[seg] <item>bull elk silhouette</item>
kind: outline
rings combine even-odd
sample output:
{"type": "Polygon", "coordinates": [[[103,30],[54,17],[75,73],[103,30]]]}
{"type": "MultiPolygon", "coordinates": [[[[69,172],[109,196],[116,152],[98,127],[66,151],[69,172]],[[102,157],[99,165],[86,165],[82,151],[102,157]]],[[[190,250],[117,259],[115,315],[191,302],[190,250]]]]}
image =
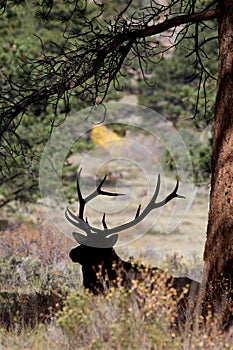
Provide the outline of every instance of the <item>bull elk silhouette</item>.
{"type": "MultiPolygon", "coordinates": [[[[92,226],[84,216],[84,212],[86,204],[99,195],[117,197],[125,194],[109,192],[102,189],[107,176],[103,178],[97,187],[91,194],[84,198],[82,195],[80,187],[80,180],[81,168],[77,177],[77,191],[79,202],[79,211],[78,215],[74,215],[67,207],[65,214],[68,221],[79,229],[85,233],[73,232],[74,239],[81,245],[70,250],[70,257],[73,262],[81,264],[83,276],[83,286],[95,294],[102,293],[112,285],[117,286],[120,280],[125,287],[130,288],[132,279],[137,279],[142,280],[145,273],[150,277],[157,275],[159,276],[163,271],[155,267],[148,268],[141,264],[122,260],[113,248],[118,239],[118,233],[134,226],[140,222],[153,210],[163,206],[175,198],[186,198],[178,193],[179,181],[177,181],[175,188],[164,200],[157,202],[160,188],[160,175],[158,175],[158,181],[153,196],[142,212],[140,204],[133,220],[112,228],[108,228],[104,212],[102,220],[103,229],[92,226]]],[[[187,290],[187,298],[180,305],[180,309],[185,307],[190,300],[194,300],[199,288],[199,283],[187,277],[176,277],[168,276],[166,280],[166,284],[168,288],[175,288],[179,297],[186,286],[187,290]]]]}

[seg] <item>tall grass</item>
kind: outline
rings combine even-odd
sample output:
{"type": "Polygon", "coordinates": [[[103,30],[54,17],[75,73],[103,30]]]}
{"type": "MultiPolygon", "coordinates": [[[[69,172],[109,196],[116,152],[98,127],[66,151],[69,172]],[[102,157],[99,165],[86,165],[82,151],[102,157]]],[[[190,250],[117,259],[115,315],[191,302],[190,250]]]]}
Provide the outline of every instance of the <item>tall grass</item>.
{"type": "Polygon", "coordinates": [[[56,318],[47,324],[39,324],[33,328],[25,328],[18,331],[17,327],[9,332],[4,329],[0,329],[0,350],[19,350],[23,349],[42,350],[48,349],[65,350],[71,350],[75,349],[84,350],[92,349],[97,350],[123,350],[128,349],[132,350],[183,349],[196,349],[214,350],[233,349],[232,339],[229,335],[220,333],[215,327],[213,320],[207,320],[207,325],[195,330],[183,328],[178,331],[172,326],[173,322],[174,300],[168,296],[164,297],[161,293],[147,293],[138,285],[141,302],[131,293],[127,293],[121,288],[109,291],[107,295],[94,296],[84,291],[70,295],[67,299],[63,310],[57,313],[56,318]]]}
{"type": "MultiPolygon", "coordinates": [[[[107,349],[120,350],[195,349],[215,350],[233,349],[232,334],[221,333],[217,328],[215,320],[209,315],[205,323],[200,317],[198,321],[198,327],[190,327],[190,320],[184,325],[177,325],[177,298],[173,289],[168,292],[163,278],[156,280],[156,288],[150,289],[151,281],[146,278],[144,282],[133,281],[131,290],[127,292],[121,287],[116,289],[112,288],[103,295],[95,296],[82,289],[80,271],[78,265],[71,264],[67,259],[67,253],[73,244],[64,238],[62,242],[57,242],[51,231],[47,230],[47,236],[41,236],[39,228],[35,225],[23,224],[10,230],[0,233],[0,240],[2,257],[0,261],[0,269],[1,295],[7,292],[8,299],[0,299],[0,311],[7,310],[12,312],[12,326],[7,330],[3,321],[0,325],[0,350],[45,350],[49,349],[64,350],[78,349],[83,350],[103,350],[107,349]],[[37,308],[33,302],[33,297],[41,294],[51,296],[55,295],[56,309],[47,309],[45,318],[41,313],[46,311],[40,307],[39,296],[37,300],[37,308]],[[38,313],[33,324],[19,321],[19,308],[26,304],[27,299],[28,295],[30,308],[38,313]],[[13,293],[17,293],[17,303],[13,297],[13,293]],[[13,312],[12,305],[16,307],[13,312]]],[[[177,257],[176,263],[174,255],[171,260],[171,267],[177,266],[182,270],[182,261],[177,257]]],[[[25,317],[32,317],[25,308],[25,317]]]]}

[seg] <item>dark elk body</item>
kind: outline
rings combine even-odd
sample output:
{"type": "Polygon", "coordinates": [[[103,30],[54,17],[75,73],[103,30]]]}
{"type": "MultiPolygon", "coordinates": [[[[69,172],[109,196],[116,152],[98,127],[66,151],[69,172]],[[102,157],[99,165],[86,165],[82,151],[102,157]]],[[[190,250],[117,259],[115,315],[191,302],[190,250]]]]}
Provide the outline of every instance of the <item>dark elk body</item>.
{"type": "MultiPolygon", "coordinates": [[[[135,217],[131,222],[110,229],[107,227],[104,213],[102,221],[104,229],[100,229],[92,226],[84,218],[84,209],[87,202],[99,195],[116,196],[120,194],[103,191],[102,186],[106,178],[103,179],[95,191],[87,197],[83,199],[79,184],[80,173],[79,171],[77,183],[77,190],[80,204],[78,216],[74,215],[67,207],[66,214],[66,218],[74,225],[86,233],[84,234],[74,232],[73,235],[80,245],[70,251],[70,257],[73,262],[81,264],[83,276],[83,285],[95,294],[106,292],[112,286],[117,286],[121,285],[129,289],[131,288],[133,279],[142,282],[146,279],[151,279],[150,291],[155,288],[156,279],[164,275],[163,271],[155,267],[149,267],[129,261],[125,261],[120,258],[113,247],[117,241],[118,237],[118,233],[130,227],[132,227],[145,218],[148,213],[154,209],[161,207],[174,198],[185,198],[177,194],[178,186],[178,181],[174,190],[161,202],[156,202],[159,193],[160,183],[160,176],[158,180],[154,195],[149,203],[144,210],[140,213],[141,208],[140,204],[135,217]]],[[[186,318],[186,310],[189,306],[189,311],[193,309],[199,289],[199,283],[187,277],[173,277],[165,274],[165,284],[166,288],[175,290],[177,298],[179,299],[178,308],[178,317],[183,322],[186,318]],[[185,288],[186,293],[183,292],[185,288]]]]}
{"type": "MultiPolygon", "coordinates": [[[[70,251],[70,257],[73,262],[81,264],[83,276],[83,285],[95,294],[103,292],[111,286],[115,286],[119,283],[129,288],[130,288],[132,279],[140,279],[144,272],[151,276],[155,276],[164,272],[157,267],[149,267],[133,262],[125,261],[121,259],[113,248],[103,248],[89,247],[84,245],[80,245],[70,251]]],[[[197,294],[199,287],[199,283],[187,277],[173,277],[171,276],[167,278],[167,286],[176,289],[178,293],[178,295],[181,294],[184,288],[188,287],[188,294],[193,297],[197,294]]]]}
{"type": "MultiPolygon", "coordinates": [[[[149,267],[139,264],[122,260],[113,248],[103,248],[89,247],[84,245],[80,245],[70,251],[70,258],[75,263],[82,264],[83,282],[84,287],[88,289],[95,294],[107,292],[111,286],[116,287],[120,285],[129,290],[132,286],[132,280],[138,280],[142,282],[145,280],[151,280],[150,290],[152,291],[155,287],[154,285],[157,278],[161,278],[163,271],[155,267],[149,267]]],[[[165,284],[168,289],[172,289],[176,291],[176,296],[179,300],[177,311],[178,321],[184,323],[186,320],[188,315],[193,312],[195,305],[199,289],[199,282],[193,280],[187,277],[172,277],[165,274],[165,284]]]]}

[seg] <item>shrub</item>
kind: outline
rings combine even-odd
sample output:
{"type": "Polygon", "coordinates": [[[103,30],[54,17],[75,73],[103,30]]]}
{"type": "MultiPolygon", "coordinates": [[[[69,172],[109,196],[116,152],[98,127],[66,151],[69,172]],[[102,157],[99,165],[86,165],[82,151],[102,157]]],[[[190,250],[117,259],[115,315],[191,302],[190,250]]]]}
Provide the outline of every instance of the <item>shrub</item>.
{"type": "Polygon", "coordinates": [[[120,287],[116,289],[112,287],[106,295],[102,295],[94,296],[85,290],[79,294],[75,294],[68,297],[66,301],[63,309],[58,315],[57,325],[63,330],[65,336],[69,338],[73,347],[80,349],[138,349],[174,349],[177,336],[175,332],[176,307],[175,294],[175,290],[166,291],[164,278],[160,279],[156,278],[156,287],[151,292],[151,280],[144,282],[134,281],[131,290],[127,292],[124,288],[120,287]]]}

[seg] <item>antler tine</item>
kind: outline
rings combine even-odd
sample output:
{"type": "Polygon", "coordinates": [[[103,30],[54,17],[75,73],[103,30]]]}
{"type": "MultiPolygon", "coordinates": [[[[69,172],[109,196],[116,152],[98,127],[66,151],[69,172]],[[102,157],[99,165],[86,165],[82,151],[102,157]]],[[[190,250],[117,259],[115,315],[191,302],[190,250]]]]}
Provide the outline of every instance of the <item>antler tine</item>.
{"type": "Polygon", "coordinates": [[[160,174],[158,174],[158,178],[155,191],[151,200],[151,202],[155,202],[159,194],[161,180],[160,182],[160,174]]]}
{"type": "Polygon", "coordinates": [[[78,170],[77,181],[77,191],[79,202],[79,218],[82,220],[84,220],[84,211],[86,203],[87,203],[99,195],[113,196],[117,196],[126,195],[122,193],[116,193],[104,191],[102,190],[102,186],[106,180],[107,174],[105,175],[98,186],[96,190],[93,191],[90,195],[85,198],[83,198],[80,187],[80,183],[79,183],[81,175],[82,168],[80,168],[79,172],[78,170]]]}
{"type": "Polygon", "coordinates": [[[177,194],[177,192],[179,185],[179,180],[177,180],[177,183],[175,188],[171,194],[167,196],[166,201],[166,203],[175,197],[177,198],[181,198],[184,199],[185,197],[185,196],[177,194]]]}
{"type": "Polygon", "coordinates": [[[102,222],[104,229],[108,229],[105,218],[105,212],[103,215],[102,222]]]}
{"type": "Polygon", "coordinates": [[[141,203],[139,206],[136,213],[134,219],[126,223],[109,229],[107,226],[105,218],[105,212],[103,216],[102,222],[104,229],[100,229],[96,227],[90,225],[86,219],[86,223],[83,219],[83,211],[86,203],[100,194],[111,196],[123,195],[121,194],[103,191],[101,188],[104,183],[106,176],[102,179],[96,190],[91,194],[85,198],[82,197],[78,180],[79,181],[81,169],[78,174],[77,187],[78,195],[80,200],[81,212],[82,216],[77,217],[67,208],[66,216],[69,221],[76,226],[80,228],[87,233],[94,233],[92,234],[100,233],[104,233],[106,237],[110,235],[118,233],[134,226],[143,220],[151,211],[155,209],[163,206],[174,198],[185,198],[185,197],[177,193],[179,185],[179,181],[177,181],[176,185],[173,191],[163,200],[159,202],[156,202],[157,198],[159,194],[160,186],[160,175],[158,175],[158,179],[155,191],[150,201],[141,213],[141,203]]]}
{"type": "Polygon", "coordinates": [[[97,188],[97,191],[100,190],[105,181],[107,177],[107,173],[103,178],[99,184],[97,188]]]}
{"type": "Polygon", "coordinates": [[[135,217],[135,219],[139,216],[141,208],[141,204],[139,204],[135,217]]]}
{"type": "Polygon", "coordinates": [[[68,221],[72,224],[76,226],[77,222],[76,224],[76,221],[71,218],[67,215],[67,213],[69,210],[67,207],[65,211],[65,216],[68,221]]]}
{"type": "MultiPolygon", "coordinates": [[[[154,194],[153,195],[150,201],[141,213],[141,206],[140,204],[138,208],[134,219],[126,223],[109,229],[105,227],[105,234],[108,235],[115,233],[118,233],[132,227],[143,220],[151,211],[155,209],[163,206],[171,200],[176,197],[177,198],[185,198],[185,197],[178,194],[177,193],[178,188],[179,184],[179,181],[177,181],[176,185],[173,191],[163,200],[157,203],[156,202],[157,197],[158,197],[160,186],[160,175],[158,175],[158,179],[154,194]]],[[[91,231],[94,233],[100,233],[104,231],[93,226],[90,226],[91,231]]]]}
{"type": "MultiPolygon", "coordinates": [[[[79,215],[77,216],[75,215],[67,208],[65,212],[65,215],[68,221],[77,227],[85,231],[86,232],[90,232],[89,226],[90,228],[90,226],[87,220],[87,218],[85,222],[84,217],[84,211],[86,203],[87,203],[99,195],[113,196],[117,196],[126,195],[122,193],[115,193],[102,190],[102,187],[106,179],[107,175],[105,175],[98,186],[91,194],[84,198],[82,195],[80,185],[80,180],[82,168],[79,169],[77,176],[77,192],[79,203],[79,215]]],[[[105,213],[102,221],[105,229],[107,229],[106,221],[105,220],[105,213]]]]}
{"type": "Polygon", "coordinates": [[[120,193],[110,192],[102,190],[102,187],[107,177],[107,174],[106,174],[101,181],[96,190],[93,191],[90,195],[85,198],[85,201],[86,203],[93,199],[97,196],[99,195],[114,196],[121,196],[126,194],[120,193]]]}
{"type": "Polygon", "coordinates": [[[178,194],[177,195],[177,191],[179,186],[179,181],[178,179],[175,187],[173,191],[162,201],[158,203],[156,203],[156,208],[163,206],[174,198],[180,198],[184,199],[186,197],[178,194]]]}
{"type": "Polygon", "coordinates": [[[84,220],[83,216],[84,214],[84,210],[86,202],[84,198],[83,199],[82,195],[79,182],[81,175],[82,168],[80,168],[79,172],[78,170],[77,179],[77,191],[79,202],[79,218],[82,220],[84,220]]]}
{"type": "Polygon", "coordinates": [[[88,222],[86,222],[77,216],[72,213],[69,209],[68,207],[65,212],[65,216],[68,221],[75,226],[86,232],[90,231],[88,230],[89,226],[88,222]]]}

